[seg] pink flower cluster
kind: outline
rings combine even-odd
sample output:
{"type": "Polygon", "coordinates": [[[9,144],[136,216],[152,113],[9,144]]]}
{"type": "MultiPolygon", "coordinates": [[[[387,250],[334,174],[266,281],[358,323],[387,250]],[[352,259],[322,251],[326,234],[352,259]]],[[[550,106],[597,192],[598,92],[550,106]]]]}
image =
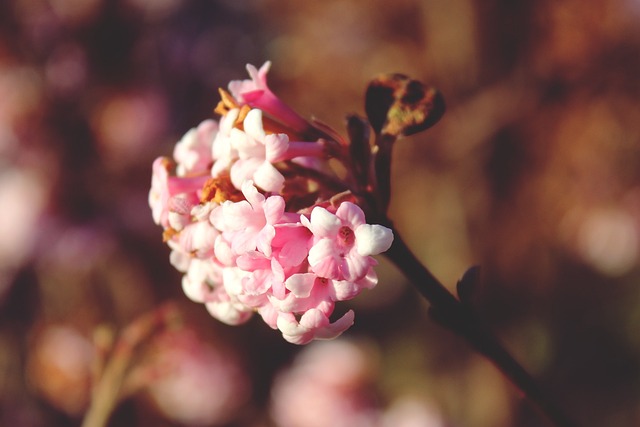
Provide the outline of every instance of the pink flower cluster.
{"type": "Polygon", "coordinates": [[[383,226],[367,224],[364,213],[349,186],[350,179],[332,171],[330,157],[346,163],[344,142],[325,129],[306,121],[277,98],[266,85],[268,62],[259,70],[249,64],[250,80],[231,82],[216,110],[222,116],[219,123],[209,119],[185,134],[175,147],[172,159],[164,157],[155,159],[149,201],[154,221],[164,228],[164,238],[171,249],[170,262],[184,274],[182,284],[185,294],[194,301],[203,303],[213,316],[228,324],[242,324],[257,312],[272,329],[279,329],[288,342],[303,344],[315,339],[335,338],[353,324],[354,314],[351,309],[335,320],[331,319],[337,302],[352,299],[364,289],[370,289],[377,284],[374,255],[386,251],[394,240],[391,230],[383,226]]]}

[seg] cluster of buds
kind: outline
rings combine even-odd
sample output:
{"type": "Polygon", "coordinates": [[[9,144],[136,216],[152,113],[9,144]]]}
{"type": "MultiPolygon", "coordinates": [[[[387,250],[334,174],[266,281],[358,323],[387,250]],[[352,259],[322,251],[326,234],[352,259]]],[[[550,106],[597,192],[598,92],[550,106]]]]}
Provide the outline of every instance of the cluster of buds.
{"type": "MultiPolygon", "coordinates": [[[[305,120],[273,94],[265,81],[270,62],[258,69],[248,64],[250,79],[230,82],[228,91],[220,90],[221,100],[215,110],[221,117],[219,121],[207,120],[185,134],[175,147],[172,159],[164,157],[155,159],[149,201],[155,222],[164,228],[164,240],[171,249],[170,261],[183,275],[182,288],[191,300],[204,304],[212,316],[232,326],[245,322],[257,312],[271,328],[279,330],[287,341],[298,344],[336,337],[353,324],[354,314],[351,309],[341,316],[332,316],[337,302],[352,299],[364,289],[370,289],[377,284],[374,256],[387,250],[393,242],[393,232],[385,226],[367,223],[367,216],[382,218],[388,202],[388,177],[380,177],[380,170],[388,174],[389,152],[369,142],[369,122],[356,116],[348,119],[349,141],[319,122],[305,120]]],[[[386,115],[373,110],[373,128],[383,141],[391,140],[383,130],[386,115]]],[[[376,99],[387,95],[374,86],[370,91],[376,99]]]]}

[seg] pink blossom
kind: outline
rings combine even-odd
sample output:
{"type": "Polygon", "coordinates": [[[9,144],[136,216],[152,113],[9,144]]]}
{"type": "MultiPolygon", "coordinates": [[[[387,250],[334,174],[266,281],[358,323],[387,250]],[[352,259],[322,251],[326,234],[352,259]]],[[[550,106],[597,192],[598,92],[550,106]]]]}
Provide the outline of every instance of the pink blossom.
{"type": "Polygon", "coordinates": [[[363,278],[376,262],[370,255],[376,255],[388,249],[392,243],[393,237],[392,231],[383,226],[366,224],[363,211],[356,205],[350,202],[343,202],[334,214],[321,207],[314,207],[309,220],[303,214],[300,221],[309,228],[314,235],[314,243],[309,252],[309,261],[312,271],[322,277],[331,279],[355,281],[363,278]]]}
{"type": "Polygon", "coordinates": [[[171,250],[170,257],[170,264],[179,271],[183,273],[187,272],[192,259],[193,259],[189,253],[184,251],[178,244],[176,241],[170,240],[166,242],[171,250]]]}
{"type": "Polygon", "coordinates": [[[270,257],[258,251],[247,251],[234,258],[233,264],[239,268],[234,275],[230,275],[225,281],[229,293],[237,296],[239,300],[246,304],[259,308],[270,304],[266,295],[282,299],[287,293],[284,282],[286,278],[296,273],[302,268],[308,252],[307,247],[310,236],[309,230],[299,224],[284,223],[274,225],[275,234],[271,244],[272,252],[270,257]]]}
{"type": "Polygon", "coordinates": [[[232,141],[236,135],[243,132],[234,127],[239,116],[239,109],[235,108],[230,110],[221,120],[219,125],[219,129],[212,143],[211,151],[214,162],[211,171],[211,177],[218,177],[222,172],[227,172],[231,165],[238,157],[236,150],[232,146],[232,141]]]}
{"type": "Polygon", "coordinates": [[[378,353],[374,346],[358,344],[344,339],[313,343],[299,353],[289,368],[280,372],[276,377],[271,392],[270,411],[275,423],[281,427],[294,427],[298,426],[313,427],[366,427],[377,426],[379,411],[375,404],[375,396],[371,392],[370,384],[374,381],[377,367],[378,353]]]}
{"type": "Polygon", "coordinates": [[[182,289],[186,296],[192,301],[202,303],[209,301],[214,290],[215,285],[221,283],[222,277],[222,268],[211,260],[204,260],[192,258],[182,280],[182,289]]]}
{"type": "Polygon", "coordinates": [[[269,305],[267,293],[268,287],[262,292],[256,289],[262,281],[268,276],[268,272],[264,270],[257,272],[257,278],[254,273],[245,271],[236,267],[227,267],[223,269],[223,281],[224,289],[230,300],[235,303],[234,306],[240,310],[246,310],[257,311],[269,305]],[[255,283],[248,283],[253,280],[255,283]]]}
{"type": "MultiPolygon", "coordinates": [[[[225,288],[228,294],[244,304],[251,307],[258,308],[268,303],[267,293],[273,293],[274,289],[284,289],[284,272],[275,259],[266,257],[258,251],[254,251],[238,256],[237,263],[238,267],[228,267],[223,270],[223,279],[225,288]]],[[[283,293],[283,290],[275,292],[283,293]]]]}
{"type": "Polygon", "coordinates": [[[282,101],[270,90],[267,84],[267,74],[271,64],[268,60],[262,66],[258,71],[252,64],[247,64],[247,70],[251,79],[249,80],[234,80],[229,83],[228,88],[235,99],[243,105],[248,105],[254,108],[258,108],[264,111],[292,129],[298,132],[302,132],[310,128],[309,123],[282,101]]]}
{"type": "Polygon", "coordinates": [[[254,66],[250,64],[247,64],[246,68],[250,77],[248,80],[234,80],[229,83],[228,88],[231,93],[237,101],[243,104],[247,104],[249,101],[243,96],[246,95],[250,100],[258,92],[270,91],[267,85],[267,74],[271,66],[271,61],[266,61],[259,70],[254,66]]]}
{"type": "Polygon", "coordinates": [[[154,340],[150,358],[144,360],[143,369],[154,373],[153,380],[149,381],[147,391],[158,409],[164,416],[182,425],[219,425],[226,424],[238,417],[242,407],[248,402],[251,392],[251,384],[237,354],[230,350],[209,344],[190,329],[180,328],[165,332],[154,340]]]}
{"type": "Polygon", "coordinates": [[[251,181],[245,181],[242,186],[242,192],[246,199],[239,202],[226,201],[221,207],[221,214],[217,225],[229,242],[232,250],[239,255],[249,251],[258,250],[268,257],[272,254],[271,241],[275,235],[274,225],[283,217],[285,205],[284,199],[279,196],[271,196],[267,198],[258,192],[251,181]]]}
{"type": "Polygon", "coordinates": [[[164,227],[168,227],[168,202],[170,197],[168,185],[170,160],[165,157],[159,157],[153,162],[152,171],[152,180],[151,187],[148,198],[148,203],[152,210],[152,215],[155,223],[164,227]]]}
{"type": "MultiPolygon", "coordinates": [[[[232,267],[236,265],[236,260],[238,256],[232,249],[230,242],[226,240],[223,234],[220,234],[216,239],[214,243],[214,254],[217,261],[222,265],[226,267],[232,267]]],[[[222,209],[218,211],[222,213],[222,209]]],[[[213,213],[212,216],[216,216],[213,213]]]]}
{"type": "Polygon", "coordinates": [[[216,177],[229,172],[233,185],[240,190],[244,181],[251,180],[260,188],[268,192],[280,192],[284,184],[284,178],[281,172],[274,166],[279,162],[295,159],[297,161],[301,159],[322,156],[324,152],[324,146],[317,142],[290,142],[288,136],[283,133],[266,133],[263,124],[263,115],[261,109],[253,109],[248,112],[242,123],[242,130],[235,126],[239,115],[239,109],[232,109],[223,118],[220,125],[220,130],[213,141],[212,150],[214,162],[211,171],[212,176],[216,177]]]}
{"type": "Polygon", "coordinates": [[[173,156],[177,164],[176,171],[176,176],[183,176],[191,174],[206,172],[212,163],[212,144],[218,129],[218,123],[210,119],[204,121],[196,128],[189,130],[176,145],[174,149],[173,156]]]}
{"type": "Polygon", "coordinates": [[[304,313],[313,309],[318,310],[327,317],[331,316],[335,307],[335,302],[352,299],[364,289],[370,289],[378,283],[372,268],[370,273],[358,282],[340,281],[322,278],[312,273],[301,273],[292,275],[283,283],[287,291],[283,298],[274,294],[269,295],[269,302],[278,311],[284,313],[304,313]]]}
{"type": "Polygon", "coordinates": [[[258,314],[262,317],[263,321],[270,327],[275,330],[277,330],[277,320],[280,312],[271,304],[262,304],[257,310],[258,314]]]}
{"type": "Polygon", "coordinates": [[[201,258],[207,258],[213,256],[214,252],[214,243],[219,231],[214,228],[209,222],[205,221],[191,222],[175,236],[181,249],[194,257],[201,258]]]}
{"type": "MultiPolygon", "coordinates": [[[[311,126],[279,100],[267,87],[266,74],[269,67],[267,62],[260,70],[248,65],[250,80],[232,82],[229,87],[236,99],[226,98],[219,110],[223,115],[219,125],[212,120],[206,120],[183,136],[174,149],[174,159],[160,158],[154,162],[149,201],[154,220],[165,229],[163,237],[171,249],[170,263],[183,274],[182,287],[187,298],[203,304],[212,316],[227,324],[236,325],[245,322],[257,312],[271,328],[279,330],[287,341],[301,345],[315,339],[335,338],[353,324],[354,313],[349,311],[337,320],[331,321],[337,302],[352,299],[362,291],[377,285],[374,256],[389,248],[393,238],[391,231],[383,226],[367,224],[363,210],[354,203],[344,202],[336,209],[320,206],[330,206],[333,200],[360,200],[350,185],[356,181],[349,169],[349,151],[342,148],[345,141],[338,135],[334,139],[309,142],[290,140],[292,134],[297,138],[311,126]],[[331,159],[342,162],[346,175],[335,172],[331,159]],[[272,133],[275,128],[284,130],[288,133],[272,133]]],[[[337,133],[322,128],[329,139],[337,133]]]]}
{"type": "Polygon", "coordinates": [[[190,214],[191,210],[194,206],[195,200],[186,194],[179,194],[169,199],[167,204],[168,214],[167,218],[170,227],[176,231],[180,231],[186,226],[191,223],[191,219],[190,214]]]}
{"type": "Polygon", "coordinates": [[[284,276],[284,271],[282,267],[274,257],[268,257],[257,251],[250,251],[238,257],[237,262],[238,267],[246,271],[250,271],[252,274],[251,278],[245,283],[245,292],[251,295],[257,295],[265,293],[266,291],[276,287],[283,288],[284,276]]]}
{"type": "Polygon", "coordinates": [[[240,302],[235,298],[233,298],[226,292],[224,287],[216,287],[208,297],[205,306],[208,312],[214,317],[224,323],[231,325],[238,325],[246,322],[253,316],[253,309],[240,302]]]}
{"type": "Polygon", "coordinates": [[[149,205],[152,210],[152,215],[155,223],[161,225],[166,229],[170,226],[169,219],[169,215],[171,207],[177,207],[181,210],[184,203],[194,205],[199,203],[199,192],[208,178],[207,176],[179,177],[170,175],[170,171],[172,167],[171,161],[165,157],[159,157],[154,161],[152,169],[152,183],[148,198],[149,205]],[[181,199],[175,203],[170,203],[171,199],[176,195],[181,195],[181,199]]]}
{"type": "Polygon", "coordinates": [[[239,159],[232,165],[230,170],[231,180],[236,188],[241,188],[244,181],[253,180],[258,187],[270,192],[279,192],[284,184],[284,177],[272,164],[282,160],[288,148],[289,139],[286,134],[266,134],[263,128],[261,110],[253,109],[247,115],[243,122],[244,132],[236,130],[231,141],[232,146],[238,154],[239,159]]]}
{"type": "MultiPolygon", "coordinates": [[[[294,222],[292,217],[288,221],[274,225],[275,233],[271,243],[276,258],[281,266],[288,271],[287,277],[308,258],[308,250],[312,236],[311,232],[299,222],[294,222]]],[[[297,220],[298,215],[290,215],[297,220]]]]}
{"type": "Polygon", "coordinates": [[[330,280],[321,278],[312,273],[302,273],[293,275],[284,282],[285,289],[290,292],[285,294],[284,298],[278,298],[274,295],[270,299],[271,304],[281,312],[303,313],[311,309],[317,309],[327,316],[332,314],[334,307],[333,298],[331,298],[332,290],[332,284],[330,280]]]}

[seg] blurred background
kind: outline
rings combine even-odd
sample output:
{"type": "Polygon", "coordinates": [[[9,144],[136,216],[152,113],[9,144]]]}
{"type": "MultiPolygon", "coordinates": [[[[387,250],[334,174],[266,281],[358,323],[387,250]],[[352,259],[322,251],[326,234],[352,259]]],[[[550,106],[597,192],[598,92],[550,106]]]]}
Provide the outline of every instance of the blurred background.
{"type": "Polygon", "coordinates": [[[401,72],[441,89],[449,110],[438,126],[397,143],[393,168],[392,220],[421,260],[451,289],[469,265],[482,265],[482,280],[472,297],[476,309],[516,357],[582,426],[640,426],[640,30],[640,0],[550,1],[395,0],[301,2],[290,0],[12,0],[0,2],[0,426],[79,426],[89,403],[91,373],[100,357],[100,331],[120,331],[141,315],[170,301],[181,321],[151,333],[135,349],[125,397],[113,413],[112,426],[390,426],[475,427],[544,426],[544,421],[490,363],[427,318],[427,305],[396,270],[381,258],[380,285],[349,303],[356,311],[356,324],[340,340],[301,347],[290,345],[257,318],[242,327],[224,327],[181,293],[180,274],[170,266],[159,228],[153,224],[147,202],[153,158],[169,154],[183,133],[211,115],[218,100],[217,88],[246,75],[245,64],[273,60],[269,86],[303,115],[315,117],[343,132],[346,113],[364,113],[363,94],[369,79],[382,72],[401,72]]]}

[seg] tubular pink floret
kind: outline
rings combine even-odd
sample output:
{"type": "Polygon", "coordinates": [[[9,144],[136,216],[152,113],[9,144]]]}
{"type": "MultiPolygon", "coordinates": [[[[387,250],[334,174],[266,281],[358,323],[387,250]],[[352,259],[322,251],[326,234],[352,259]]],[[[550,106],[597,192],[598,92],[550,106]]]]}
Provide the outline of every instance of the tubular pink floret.
{"type": "Polygon", "coordinates": [[[283,102],[268,88],[266,76],[271,64],[268,60],[258,71],[252,64],[247,64],[247,70],[251,78],[250,80],[235,80],[229,83],[228,88],[231,93],[238,102],[242,105],[246,105],[263,110],[286,126],[297,132],[304,132],[310,128],[309,123],[291,108],[283,102]]]}
{"type": "Polygon", "coordinates": [[[196,195],[202,188],[204,184],[210,177],[208,176],[182,177],[174,176],[168,178],[167,184],[169,193],[172,196],[185,193],[190,194],[196,195]]]}
{"type": "Polygon", "coordinates": [[[285,155],[279,160],[290,160],[299,157],[321,157],[325,155],[325,150],[324,146],[317,142],[291,142],[290,140],[288,149],[285,155]]]}

